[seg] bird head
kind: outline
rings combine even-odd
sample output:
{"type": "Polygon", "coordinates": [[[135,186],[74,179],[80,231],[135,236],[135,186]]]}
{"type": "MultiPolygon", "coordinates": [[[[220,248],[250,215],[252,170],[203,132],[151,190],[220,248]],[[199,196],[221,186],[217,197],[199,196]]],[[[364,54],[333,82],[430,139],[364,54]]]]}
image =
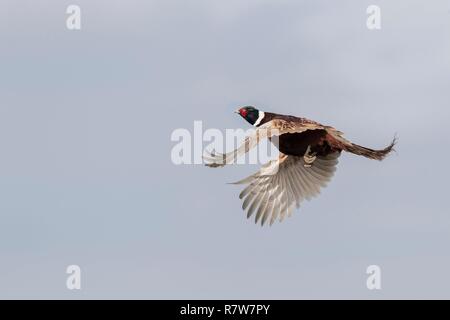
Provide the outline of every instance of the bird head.
{"type": "Polygon", "coordinates": [[[257,121],[260,115],[260,111],[252,106],[244,106],[235,111],[237,113],[243,118],[251,124],[254,125],[257,121]]]}

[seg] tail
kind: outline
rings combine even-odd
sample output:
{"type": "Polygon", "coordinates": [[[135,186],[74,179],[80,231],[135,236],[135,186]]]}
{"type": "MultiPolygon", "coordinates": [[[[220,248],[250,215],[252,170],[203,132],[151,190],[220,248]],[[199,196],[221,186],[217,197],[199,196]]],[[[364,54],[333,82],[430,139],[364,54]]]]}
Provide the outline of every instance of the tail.
{"type": "Polygon", "coordinates": [[[344,150],[348,152],[368,158],[378,160],[380,161],[384,159],[387,155],[393,151],[395,151],[394,147],[397,142],[397,137],[394,137],[394,138],[390,145],[383,149],[379,150],[375,150],[361,146],[351,143],[350,144],[345,146],[344,150]]]}

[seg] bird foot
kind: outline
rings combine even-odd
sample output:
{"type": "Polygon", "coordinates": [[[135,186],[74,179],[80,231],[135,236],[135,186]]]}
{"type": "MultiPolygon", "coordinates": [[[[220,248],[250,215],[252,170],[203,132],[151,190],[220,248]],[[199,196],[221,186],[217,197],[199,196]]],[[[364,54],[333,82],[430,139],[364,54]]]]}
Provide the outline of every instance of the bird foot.
{"type": "Polygon", "coordinates": [[[308,168],[312,166],[313,162],[315,161],[317,157],[315,152],[313,153],[311,153],[311,150],[310,145],[309,145],[303,157],[305,164],[304,162],[304,167],[308,168]]]}

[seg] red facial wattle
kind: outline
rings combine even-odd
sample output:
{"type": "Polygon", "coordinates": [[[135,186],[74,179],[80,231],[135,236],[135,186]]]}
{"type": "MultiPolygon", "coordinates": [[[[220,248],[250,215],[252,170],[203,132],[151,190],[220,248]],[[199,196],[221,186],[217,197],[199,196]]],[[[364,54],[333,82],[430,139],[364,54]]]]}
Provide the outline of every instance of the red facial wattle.
{"type": "Polygon", "coordinates": [[[246,109],[240,109],[239,112],[241,116],[245,118],[247,116],[248,112],[246,109]]]}

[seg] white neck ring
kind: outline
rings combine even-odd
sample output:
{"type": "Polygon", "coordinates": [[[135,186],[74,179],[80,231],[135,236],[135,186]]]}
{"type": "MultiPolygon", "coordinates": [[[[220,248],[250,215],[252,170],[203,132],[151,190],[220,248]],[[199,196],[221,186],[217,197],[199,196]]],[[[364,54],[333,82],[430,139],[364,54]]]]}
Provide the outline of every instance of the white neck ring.
{"type": "Polygon", "coordinates": [[[265,115],[266,114],[262,111],[258,111],[258,118],[254,124],[252,125],[257,126],[261,123],[261,122],[263,119],[265,115]]]}

